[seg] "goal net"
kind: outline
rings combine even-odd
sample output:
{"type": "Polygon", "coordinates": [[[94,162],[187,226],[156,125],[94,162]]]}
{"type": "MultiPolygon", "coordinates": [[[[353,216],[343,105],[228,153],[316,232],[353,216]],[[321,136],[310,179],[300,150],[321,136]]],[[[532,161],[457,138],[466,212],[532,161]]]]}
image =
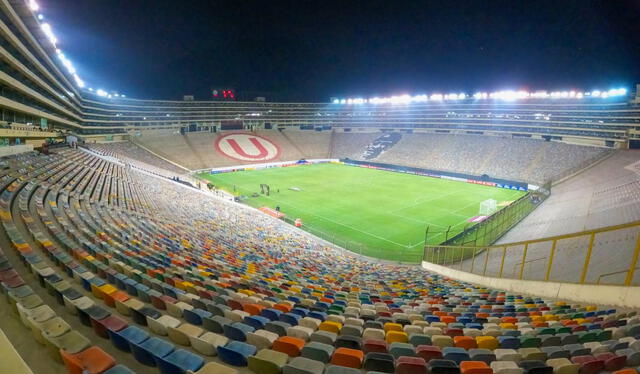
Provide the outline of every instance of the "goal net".
{"type": "Polygon", "coordinates": [[[489,200],[482,201],[480,204],[479,214],[481,215],[488,216],[496,212],[497,210],[497,201],[494,199],[487,199],[489,200]]]}

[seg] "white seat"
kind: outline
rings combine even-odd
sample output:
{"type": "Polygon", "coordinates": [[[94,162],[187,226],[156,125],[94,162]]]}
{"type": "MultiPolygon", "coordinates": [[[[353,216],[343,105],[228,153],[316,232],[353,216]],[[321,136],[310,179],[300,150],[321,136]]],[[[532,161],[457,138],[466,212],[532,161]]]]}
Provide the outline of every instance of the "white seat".
{"type": "Polygon", "coordinates": [[[247,343],[255,346],[258,350],[267,348],[267,349],[272,347],[274,341],[278,339],[279,335],[275,333],[265,330],[256,330],[255,332],[251,332],[247,334],[247,343]]]}
{"type": "Polygon", "coordinates": [[[288,336],[294,337],[307,341],[309,340],[310,336],[314,331],[313,329],[297,325],[299,326],[296,326],[288,327],[286,331],[288,336]]]}
{"type": "Polygon", "coordinates": [[[174,328],[179,326],[181,324],[180,320],[168,315],[163,315],[157,319],[152,319],[154,318],[147,317],[147,322],[150,329],[156,334],[164,336],[168,335],[168,328],[170,327],[174,328]]]}
{"type": "Polygon", "coordinates": [[[167,312],[172,316],[176,318],[181,318],[183,314],[183,310],[192,310],[193,306],[184,302],[180,301],[179,301],[175,303],[168,303],[166,304],[167,308],[167,312]]]}
{"type": "Polygon", "coordinates": [[[203,329],[197,326],[185,323],[176,327],[167,326],[168,335],[171,340],[177,344],[188,346],[191,344],[190,337],[198,337],[202,335],[204,331],[203,329]]]}
{"type": "Polygon", "coordinates": [[[222,335],[211,332],[207,332],[197,337],[193,336],[190,337],[190,342],[192,347],[198,352],[205,355],[209,356],[213,356],[217,355],[217,347],[226,345],[230,339],[222,335]]]}

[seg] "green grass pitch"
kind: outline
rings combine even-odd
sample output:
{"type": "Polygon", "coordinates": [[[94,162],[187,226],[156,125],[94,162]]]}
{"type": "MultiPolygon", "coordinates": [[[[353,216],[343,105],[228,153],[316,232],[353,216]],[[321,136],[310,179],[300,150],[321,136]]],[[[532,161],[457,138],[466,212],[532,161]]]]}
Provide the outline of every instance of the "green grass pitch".
{"type": "Polygon", "coordinates": [[[248,197],[244,202],[254,207],[267,206],[273,208],[280,206],[282,212],[292,219],[300,218],[305,229],[348,249],[369,256],[389,260],[418,262],[422,256],[426,227],[430,227],[429,244],[438,244],[445,239],[444,230],[451,225],[450,237],[462,231],[470,218],[478,215],[480,203],[488,199],[495,199],[500,203],[515,200],[524,194],[523,192],[415,175],[337,164],[316,164],[293,167],[274,168],[218,174],[203,173],[198,176],[235,195],[244,195],[248,197]],[[263,182],[271,187],[271,196],[250,197],[254,193],[260,193],[260,186],[263,182]],[[298,187],[299,191],[290,189],[298,187]]]}

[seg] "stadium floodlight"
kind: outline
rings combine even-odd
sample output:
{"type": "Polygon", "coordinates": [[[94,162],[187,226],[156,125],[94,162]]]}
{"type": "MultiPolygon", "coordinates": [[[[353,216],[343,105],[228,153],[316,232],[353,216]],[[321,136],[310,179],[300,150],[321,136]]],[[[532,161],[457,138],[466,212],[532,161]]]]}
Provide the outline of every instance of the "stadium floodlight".
{"type": "Polygon", "coordinates": [[[432,101],[442,101],[443,99],[443,95],[441,94],[432,94],[429,99],[432,101]]]}
{"type": "Polygon", "coordinates": [[[126,98],[126,97],[123,93],[121,96],[122,98],[126,98]]]}
{"type": "Polygon", "coordinates": [[[338,99],[333,99],[333,104],[339,104],[340,102],[340,100],[338,99]]]}
{"type": "Polygon", "coordinates": [[[601,95],[601,91],[597,90],[593,90],[595,91],[592,91],[591,96],[598,97],[602,96],[601,95]]]}
{"type": "Polygon", "coordinates": [[[57,45],[57,39],[53,33],[51,26],[47,23],[43,23],[42,25],[41,23],[41,28],[51,43],[55,46],[56,43],[57,45]]]}
{"type": "Polygon", "coordinates": [[[98,96],[105,97],[109,96],[107,95],[109,94],[105,91],[101,89],[98,89],[96,92],[98,96]]]}
{"type": "Polygon", "coordinates": [[[77,86],[81,88],[82,88],[86,85],[85,84],[80,78],[77,74],[73,74],[73,77],[75,81],[77,86]]]}
{"type": "Polygon", "coordinates": [[[43,20],[44,18],[45,17],[41,14],[40,14],[36,17],[38,17],[38,20],[43,20]]]}
{"type": "Polygon", "coordinates": [[[346,99],[341,99],[340,102],[341,104],[345,104],[346,103],[346,99]]]}
{"type": "Polygon", "coordinates": [[[38,3],[34,0],[29,0],[28,2],[28,6],[31,11],[34,12],[38,11],[40,7],[39,7],[38,3]]]}

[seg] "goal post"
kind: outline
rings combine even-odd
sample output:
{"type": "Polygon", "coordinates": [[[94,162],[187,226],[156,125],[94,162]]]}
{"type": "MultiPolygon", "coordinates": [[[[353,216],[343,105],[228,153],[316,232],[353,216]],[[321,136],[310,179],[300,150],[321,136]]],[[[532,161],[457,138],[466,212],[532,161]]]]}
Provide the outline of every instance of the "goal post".
{"type": "Polygon", "coordinates": [[[480,203],[479,214],[485,216],[489,216],[497,211],[497,201],[494,199],[490,199],[483,201],[480,203]]]}

